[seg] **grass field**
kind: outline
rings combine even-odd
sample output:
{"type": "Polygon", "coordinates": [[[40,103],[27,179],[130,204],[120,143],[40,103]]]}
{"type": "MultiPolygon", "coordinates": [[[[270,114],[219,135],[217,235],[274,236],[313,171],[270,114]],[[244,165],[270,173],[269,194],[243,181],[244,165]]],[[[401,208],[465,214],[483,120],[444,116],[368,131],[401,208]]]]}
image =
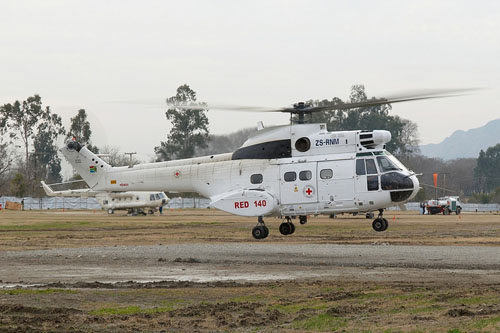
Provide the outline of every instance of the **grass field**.
{"type": "MultiPolygon", "coordinates": [[[[110,215],[101,211],[94,212],[88,211],[67,212],[55,211],[0,211],[0,250],[37,249],[64,247],[162,244],[185,242],[229,242],[252,241],[251,231],[257,219],[233,216],[216,210],[199,209],[166,211],[163,216],[126,216],[123,212],[110,215]]],[[[311,217],[306,225],[300,225],[296,222],[297,230],[292,236],[282,236],[277,230],[281,220],[276,218],[267,218],[266,222],[270,229],[270,236],[262,242],[365,244],[377,242],[384,242],[392,244],[431,245],[500,245],[500,214],[475,214],[422,216],[411,212],[387,212],[385,216],[389,222],[389,229],[382,233],[374,232],[371,227],[372,220],[366,219],[362,216],[347,215],[334,219],[323,216],[311,217]]]]}

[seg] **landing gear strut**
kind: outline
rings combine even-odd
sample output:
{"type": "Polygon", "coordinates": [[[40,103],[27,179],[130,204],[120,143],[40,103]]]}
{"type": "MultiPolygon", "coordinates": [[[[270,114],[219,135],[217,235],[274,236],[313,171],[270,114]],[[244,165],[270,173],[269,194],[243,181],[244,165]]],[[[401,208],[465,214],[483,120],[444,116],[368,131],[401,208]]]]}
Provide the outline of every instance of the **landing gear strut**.
{"type": "MultiPolygon", "coordinates": [[[[295,226],[294,225],[291,221],[291,218],[288,216],[286,216],[285,219],[279,228],[280,233],[284,235],[288,235],[293,234],[295,230],[295,226]]],[[[302,219],[301,220],[302,222],[302,219]]]]}
{"type": "Polygon", "coordinates": [[[380,232],[387,230],[388,226],[388,222],[387,219],[383,218],[383,209],[379,209],[379,213],[377,218],[373,221],[372,226],[375,231],[380,232]]]}
{"type": "Polygon", "coordinates": [[[254,227],[252,231],[252,234],[255,239],[263,239],[267,237],[269,233],[269,229],[265,226],[264,221],[262,216],[259,216],[258,218],[258,222],[257,226],[254,227]]]}

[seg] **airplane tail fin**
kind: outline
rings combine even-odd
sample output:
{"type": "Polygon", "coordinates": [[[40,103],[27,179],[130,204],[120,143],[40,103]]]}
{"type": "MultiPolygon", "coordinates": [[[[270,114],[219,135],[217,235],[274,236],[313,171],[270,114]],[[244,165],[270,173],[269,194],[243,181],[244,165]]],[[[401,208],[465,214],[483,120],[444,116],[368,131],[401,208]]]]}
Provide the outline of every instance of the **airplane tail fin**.
{"type": "Polygon", "coordinates": [[[99,184],[104,185],[105,175],[112,167],[98,156],[84,146],[77,142],[69,140],[60,150],[68,162],[72,165],[76,172],[80,175],[90,188],[93,188],[99,184]]]}

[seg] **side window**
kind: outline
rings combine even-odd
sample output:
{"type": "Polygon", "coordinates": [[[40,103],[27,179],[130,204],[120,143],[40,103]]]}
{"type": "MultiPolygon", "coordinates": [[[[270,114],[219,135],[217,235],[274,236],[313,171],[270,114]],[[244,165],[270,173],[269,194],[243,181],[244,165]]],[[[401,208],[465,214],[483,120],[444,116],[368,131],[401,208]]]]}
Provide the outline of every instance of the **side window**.
{"type": "Polygon", "coordinates": [[[333,176],[333,170],[331,169],[322,169],[320,172],[320,178],[323,179],[331,179],[333,176]]]}
{"type": "Polygon", "coordinates": [[[377,174],[377,170],[375,165],[375,161],[372,159],[366,159],[366,168],[367,174],[377,174]]]}
{"type": "Polygon", "coordinates": [[[155,194],[155,198],[156,200],[160,200],[160,198],[159,194],[155,194]]]}
{"type": "Polygon", "coordinates": [[[367,176],[367,185],[368,191],[377,191],[379,187],[378,180],[378,176],[367,176]]]}
{"type": "Polygon", "coordinates": [[[252,176],[251,174],[250,180],[252,184],[259,184],[263,182],[263,175],[261,174],[253,174],[252,176]]]}
{"type": "Polygon", "coordinates": [[[155,194],[150,194],[150,201],[154,201],[155,200],[154,195],[155,194]]]}
{"type": "Polygon", "coordinates": [[[284,180],[287,182],[291,182],[296,180],[296,176],[297,177],[295,172],[286,172],[284,175],[284,180]]]}
{"type": "Polygon", "coordinates": [[[299,179],[303,181],[310,180],[312,177],[312,172],[308,170],[304,170],[306,171],[301,171],[299,174],[299,179]]]}
{"type": "Polygon", "coordinates": [[[364,159],[359,159],[357,160],[356,161],[356,175],[365,175],[366,173],[365,164],[364,159]]]}

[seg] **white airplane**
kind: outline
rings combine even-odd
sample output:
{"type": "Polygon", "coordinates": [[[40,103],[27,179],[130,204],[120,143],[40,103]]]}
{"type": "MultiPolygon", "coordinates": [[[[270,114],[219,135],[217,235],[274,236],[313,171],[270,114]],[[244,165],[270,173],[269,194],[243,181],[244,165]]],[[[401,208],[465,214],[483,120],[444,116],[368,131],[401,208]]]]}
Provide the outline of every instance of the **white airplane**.
{"type": "Polygon", "coordinates": [[[87,197],[95,197],[102,208],[107,210],[109,214],[113,214],[115,210],[126,210],[133,215],[141,214],[146,215],[145,210],[147,210],[151,215],[159,207],[164,205],[168,202],[168,198],[164,192],[129,191],[125,192],[102,191],[90,189],[65,190],[61,191],[54,191],[43,181],[40,183],[48,196],[55,196],[72,197],[76,196],[87,197]]]}

